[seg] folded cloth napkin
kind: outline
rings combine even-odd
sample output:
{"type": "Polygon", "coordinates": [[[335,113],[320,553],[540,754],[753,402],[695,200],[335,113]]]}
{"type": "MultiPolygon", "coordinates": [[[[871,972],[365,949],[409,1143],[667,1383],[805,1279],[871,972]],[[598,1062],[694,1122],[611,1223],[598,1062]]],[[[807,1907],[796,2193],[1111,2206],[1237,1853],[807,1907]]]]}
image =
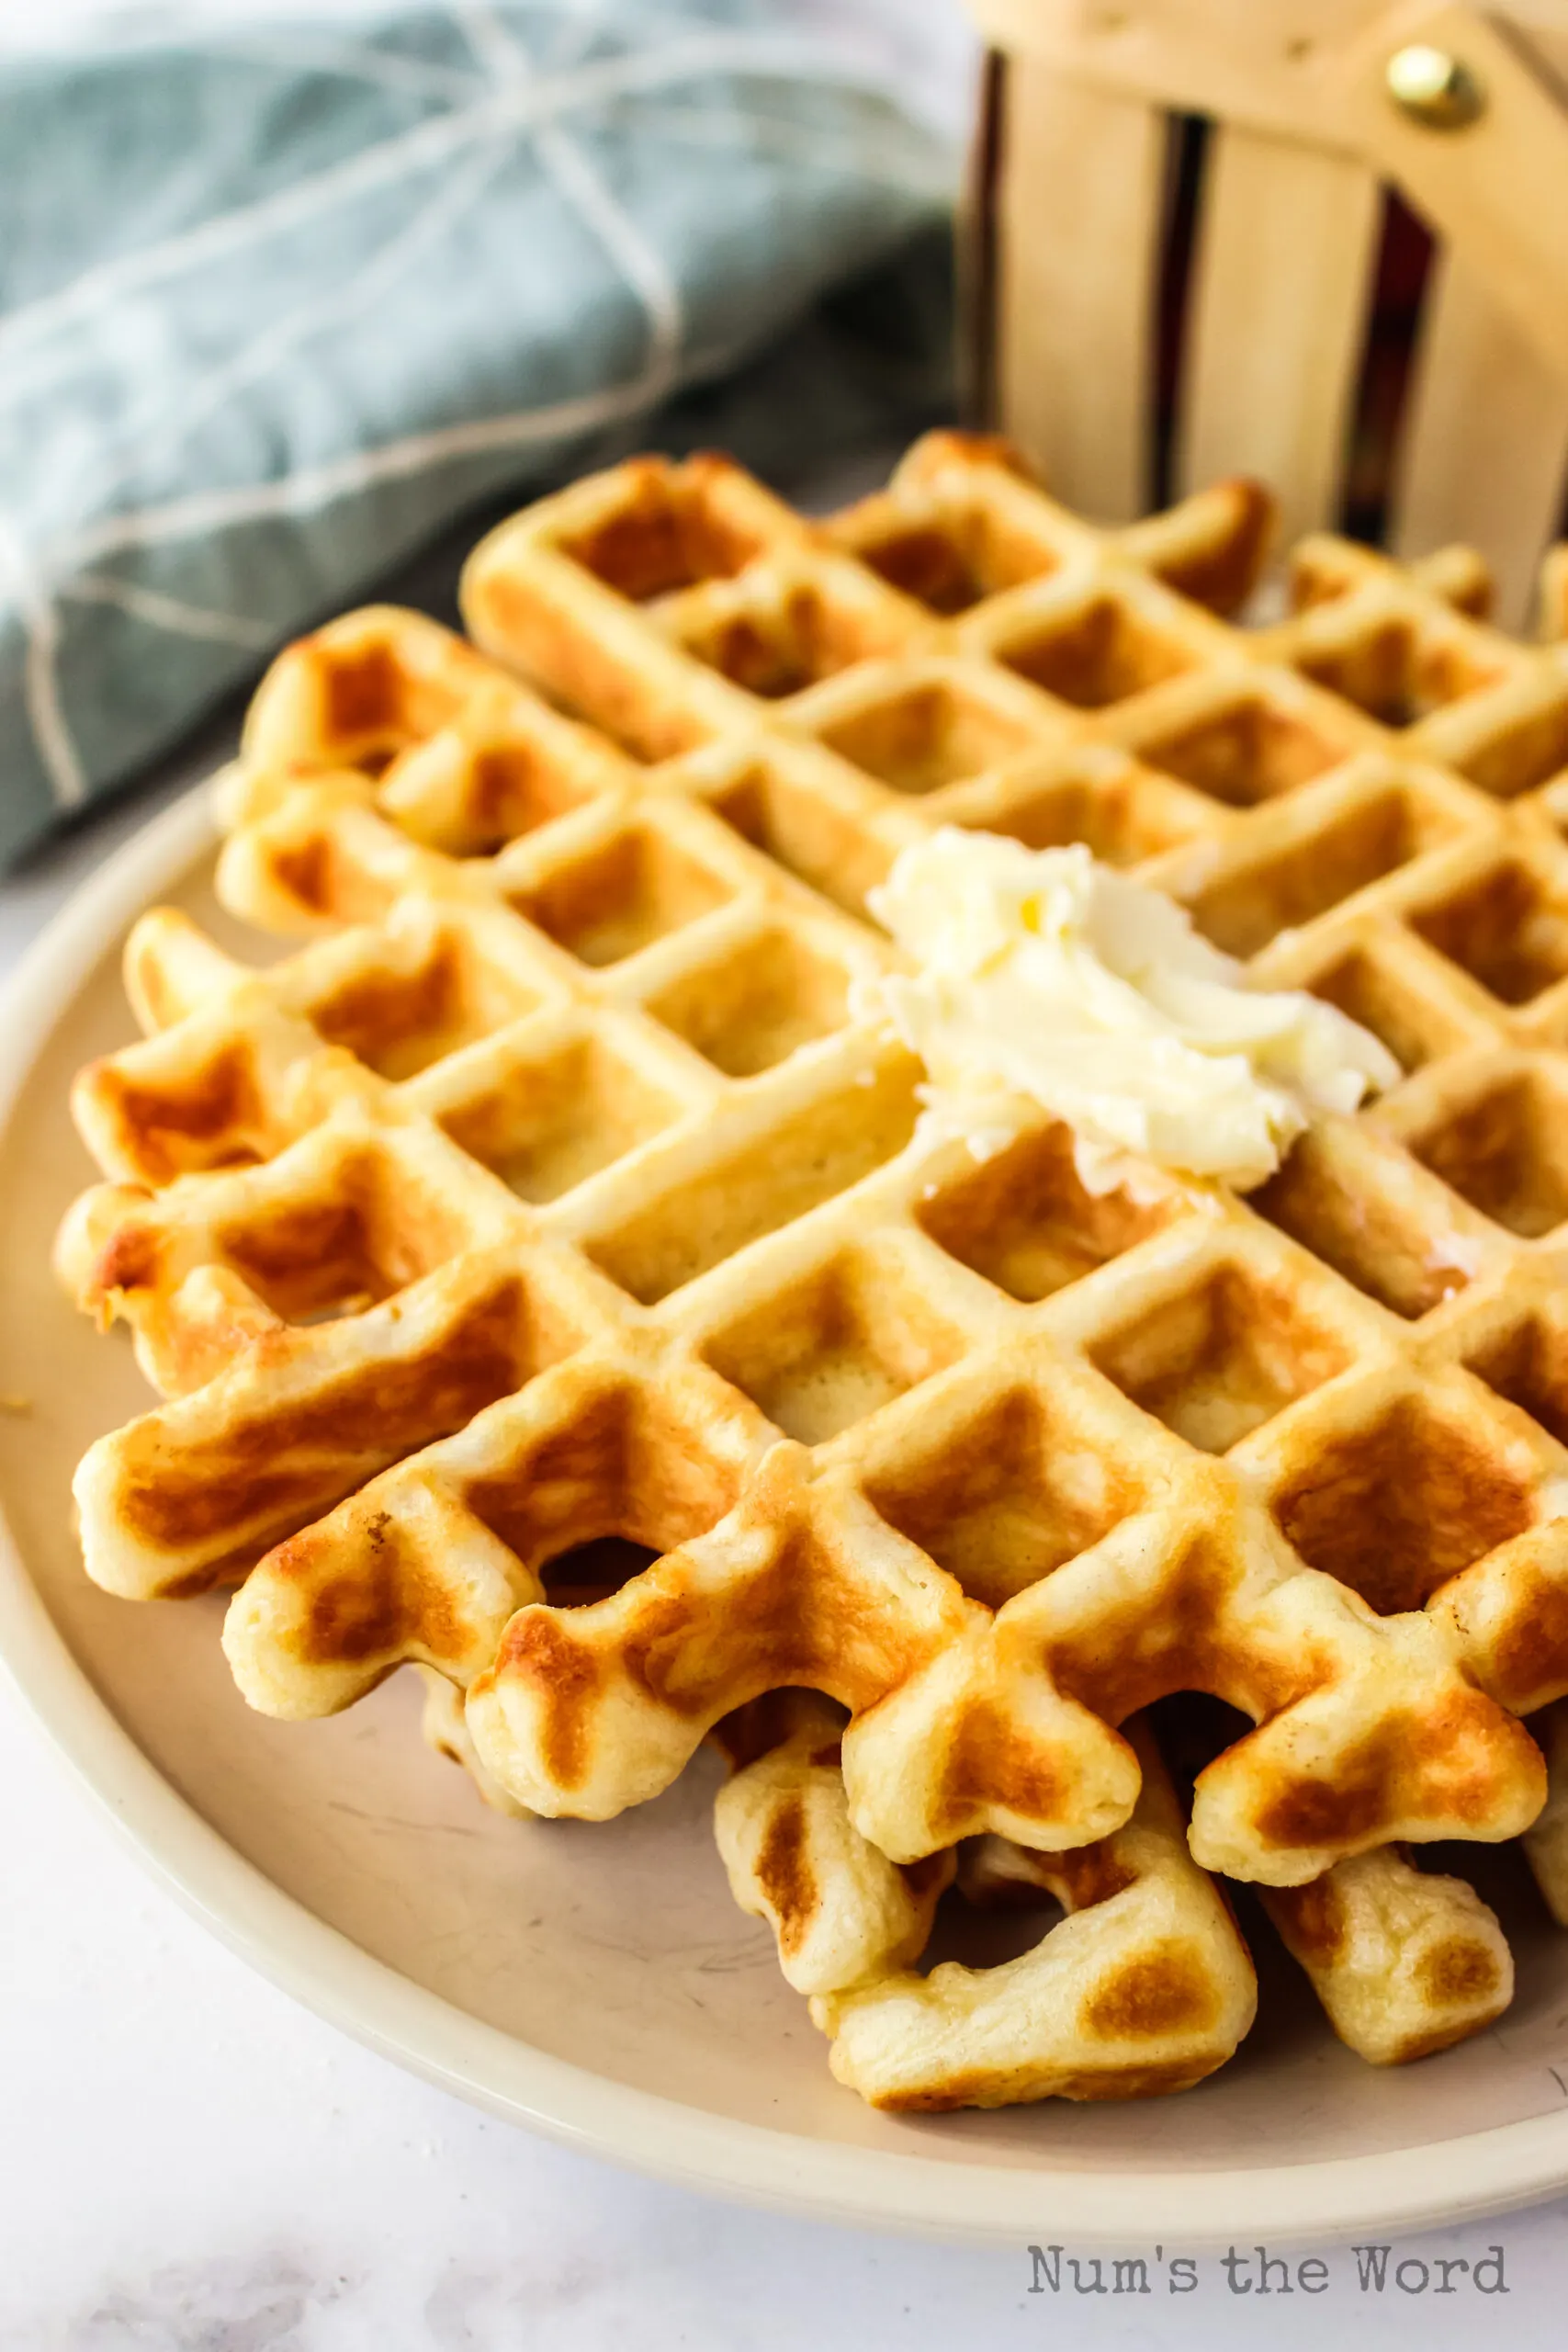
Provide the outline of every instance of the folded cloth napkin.
{"type": "MultiPolygon", "coordinates": [[[[942,142],[764,0],[589,0],[585,6],[474,6],[225,29],[0,68],[0,861],[147,763],[286,636],[350,599],[464,509],[589,462],[615,433],[625,447],[677,391],[726,378],[835,288],[895,261],[948,205],[952,165],[942,142]]],[[[808,430],[831,443],[835,396],[818,384],[808,430]]],[[[802,397],[784,367],[780,398],[802,397]]]]}

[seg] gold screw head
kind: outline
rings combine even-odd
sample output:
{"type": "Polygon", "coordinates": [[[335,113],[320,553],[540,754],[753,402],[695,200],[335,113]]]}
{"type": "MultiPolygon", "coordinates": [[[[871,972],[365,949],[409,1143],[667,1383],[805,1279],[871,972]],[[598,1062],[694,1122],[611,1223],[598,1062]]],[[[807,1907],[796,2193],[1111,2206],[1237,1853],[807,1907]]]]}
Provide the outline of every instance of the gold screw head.
{"type": "Polygon", "coordinates": [[[1445,50],[1419,42],[1401,49],[1389,59],[1385,71],[1385,86],[1393,104],[1411,119],[1428,129],[1450,131],[1472,125],[1485,110],[1486,96],[1483,85],[1464,62],[1445,50]]]}

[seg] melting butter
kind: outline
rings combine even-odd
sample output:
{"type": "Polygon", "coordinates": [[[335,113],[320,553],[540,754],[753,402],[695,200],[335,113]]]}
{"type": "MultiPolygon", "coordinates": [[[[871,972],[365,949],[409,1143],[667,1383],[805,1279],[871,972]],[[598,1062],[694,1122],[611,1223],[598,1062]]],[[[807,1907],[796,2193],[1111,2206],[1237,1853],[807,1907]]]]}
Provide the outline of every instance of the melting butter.
{"type": "Polygon", "coordinates": [[[961,1120],[978,1132],[986,1127],[985,1096],[1002,1091],[1026,1094],[1070,1124],[1090,1146],[1128,1152],[1244,1190],[1270,1175],[1314,1109],[1348,1112],[1399,1077],[1399,1067],[1379,1039],[1328,1004],[1303,991],[1266,991],[1249,986],[1243,967],[1196,933],[1188,912],[1159,893],[1100,865],[1083,845],[1033,852],[1009,839],[948,827],[902,853],[868,904],[911,960],[915,969],[862,984],[862,1009],[884,1012],[928,1069],[931,1103],[945,1126],[961,1120]]]}

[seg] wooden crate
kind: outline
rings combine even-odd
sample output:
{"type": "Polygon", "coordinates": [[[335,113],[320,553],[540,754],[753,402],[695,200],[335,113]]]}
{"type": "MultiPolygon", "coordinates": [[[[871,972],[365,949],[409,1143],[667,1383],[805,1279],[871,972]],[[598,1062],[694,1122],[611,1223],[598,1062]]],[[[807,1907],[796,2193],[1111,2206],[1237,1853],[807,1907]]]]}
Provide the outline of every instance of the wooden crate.
{"type": "Polygon", "coordinates": [[[1568,477],[1568,0],[1514,0],[1506,22],[1462,6],[1390,6],[1383,0],[969,0],[989,50],[965,241],[972,405],[1022,443],[1065,501],[1112,521],[1224,473],[1256,473],[1280,492],[1286,533],[1351,520],[1413,557],[1457,537],[1479,547],[1497,573],[1501,617],[1520,620],[1541,549],[1559,528],[1568,477]],[[1400,107],[1389,91],[1390,60],[1418,45],[1460,61],[1480,113],[1462,126],[1438,127],[1400,107]],[[1419,281],[1397,317],[1400,257],[1419,281]]]}

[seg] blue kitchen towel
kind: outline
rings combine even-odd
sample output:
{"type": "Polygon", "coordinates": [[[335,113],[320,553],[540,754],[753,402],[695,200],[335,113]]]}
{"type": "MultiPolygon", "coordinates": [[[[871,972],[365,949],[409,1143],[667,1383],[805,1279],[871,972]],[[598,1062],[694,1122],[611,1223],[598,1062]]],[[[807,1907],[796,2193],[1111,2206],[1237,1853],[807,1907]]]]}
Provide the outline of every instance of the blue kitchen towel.
{"type": "MultiPolygon", "coordinates": [[[[292,631],[353,597],[468,506],[565,473],[694,387],[715,383],[769,345],[833,288],[895,261],[947,207],[952,166],[942,143],[762,0],[529,0],[218,31],[0,68],[0,862],[145,764],[292,631]]],[[[818,388],[808,429],[831,442],[834,400],[818,388]]]]}

